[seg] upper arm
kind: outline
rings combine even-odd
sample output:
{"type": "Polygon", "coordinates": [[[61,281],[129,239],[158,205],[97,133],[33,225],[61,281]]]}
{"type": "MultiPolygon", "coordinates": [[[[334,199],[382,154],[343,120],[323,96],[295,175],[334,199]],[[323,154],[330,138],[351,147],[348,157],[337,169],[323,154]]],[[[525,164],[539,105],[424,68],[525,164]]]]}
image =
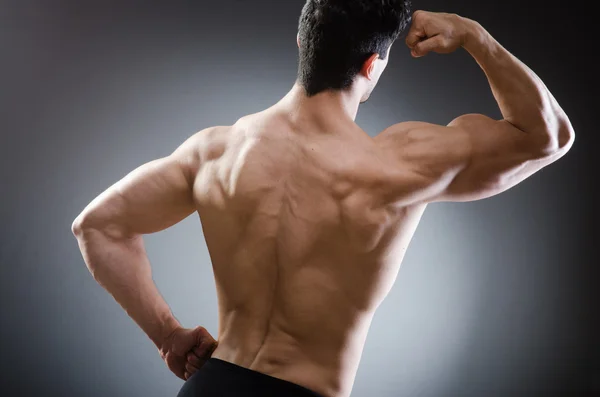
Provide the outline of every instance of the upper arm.
{"type": "Polygon", "coordinates": [[[76,220],[73,226],[74,232],[80,229],[100,229],[116,237],[125,237],[158,232],[176,224],[196,211],[193,193],[194,172],[200,165],[200,152],[206,131],[201,131],[186,141],[169,156],[151,161],[139,167],[110,187],[90,203],[76,220]]]}
{"type": "Polygon", "coordinates": [[[438,197],[433,198],[437,201],[471,201],[490,197],[506,191],[566,154],[572,142],[560,145],[553,141],[550,134],[536,134],[522,131],[507,121],[503,120],[498,121],[482,115],[467,115],[459,118],[450,123],[448,128],[454,129],[465,136],[469,143],[469,149],[464,167],[438,197]]]}
{"type": "Polygon", "coordinates": [[[541,169],[563,156],[572,142],[561,147],[557,147],[542,135],[533,135],[520,130],[505,120],[497,121],[486,116],[473,114],[459,117],[447,126],[441,126],[423,123],[409,123],[393,126],[388,133],[389,137],[396,135],[394,149],[398,151],[396,158],[400,160],[397,166],[405,167],[414,179],[418,180],[423,193],[418,199],[425,202],[444,201],[471,201],[487,198],[508,190],[541,169]]]}

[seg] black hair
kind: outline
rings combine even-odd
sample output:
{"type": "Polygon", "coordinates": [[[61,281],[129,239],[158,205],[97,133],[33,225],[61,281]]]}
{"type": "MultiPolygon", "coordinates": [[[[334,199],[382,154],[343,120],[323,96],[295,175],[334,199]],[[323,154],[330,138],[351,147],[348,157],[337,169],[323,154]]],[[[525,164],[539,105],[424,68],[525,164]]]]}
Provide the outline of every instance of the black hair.
{"type": "Polygon", "coordinates": [[[299,23],[300,55],[298,81],[310,97],[327,90],[345,90],[349,88],[366,60],[375,53],[379,54],[381,59],[387,59],[387,51],[390,46],[411,23],[410,0],[308,0],[303,8],[299,23]]]}

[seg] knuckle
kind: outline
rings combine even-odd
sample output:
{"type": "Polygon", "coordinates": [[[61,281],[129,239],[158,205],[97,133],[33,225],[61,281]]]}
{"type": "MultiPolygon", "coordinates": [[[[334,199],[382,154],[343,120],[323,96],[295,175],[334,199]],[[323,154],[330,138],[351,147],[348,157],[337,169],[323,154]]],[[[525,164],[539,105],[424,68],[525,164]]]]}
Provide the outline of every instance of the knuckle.
{"type": "Polygon", "coordinates": [[[427,17],[428,12],[422,10],[418,10],[414,12],[412,16],[413,20],[416,20],[414,19],[421,21],[427,17]]]}

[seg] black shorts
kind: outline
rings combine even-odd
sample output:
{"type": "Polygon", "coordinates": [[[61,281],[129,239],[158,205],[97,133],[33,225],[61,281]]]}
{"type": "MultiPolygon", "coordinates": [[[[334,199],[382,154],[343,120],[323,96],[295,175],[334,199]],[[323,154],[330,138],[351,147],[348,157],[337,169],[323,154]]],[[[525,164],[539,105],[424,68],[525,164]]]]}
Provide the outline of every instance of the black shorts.
{"type": "Polygon", "coordinates": [[[310,390],[298,385],[215,358],[210,358],[201,369],[192,375],[186,382],[180,391],[177,397],[323,397],[310,390]]]}

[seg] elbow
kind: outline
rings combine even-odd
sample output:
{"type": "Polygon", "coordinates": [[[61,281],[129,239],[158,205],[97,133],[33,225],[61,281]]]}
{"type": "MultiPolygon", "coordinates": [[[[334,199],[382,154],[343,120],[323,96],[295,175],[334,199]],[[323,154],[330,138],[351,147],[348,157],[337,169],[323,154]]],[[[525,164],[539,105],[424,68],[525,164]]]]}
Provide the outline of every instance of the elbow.
{"type": "Polygon", "coordinates": [[[85,229],[89,226],[87,225],[88,221],[87,218],[84,213],[83,213],[76,217],[71,226],[71,231],[74,236],[78,239],[79,239],[83,236],[85,229]]]}
{"type": "Polygon", "coordinates": [[[95,230],[102,231],[105,227],[104,223],[101,217],[93,211],[84,210],[81,214],[76,217],[72,224],[71,229],[72,233],[78,240],[86,238],[90,233],[91,231],[95,230]]]}
{"type": "Polygon", "coordinates": [[[535,134],[536,138],[536,144],[535,142],[536,151],[540,157],[548,157],[558,155],[563,155],[570,150],[574,143],[575,139],[575,133],[572,125],[566,115],[563,115],[556,118],[554,122],[545,126],[541,134],[535,134]]]}
{"type": "MultiPolygon", "coordinates": [[[[85,258],[85,254],[88,249],[88,244],[90,236],[89,231],[90,230],[89,223],[89,219],[88,215],[84,212],[75,218],[72,224],[71,229],[72,233],[78,241],[81,251],[85,258]]],[[[97,268],[87,259],[84,260],[87,268],[94,278],[96,280],[96,274],[97,268]]]]}
{"type": "Polygon", "coordinates": [[[89,237],[91,231],[102,231],[106,227],[102,224],[102,220],[95,214],[90,212],[84,211],[73,221],[71,228],[72,234],[79,240],[85,239],[89,237]]]}
{"type": "Polygon", "coordinates": [[[555,127],[553,128],[552,135],[550,151],[550,155],[564,155],[570,150],[574,143],[575,139],[575,133],[572,125],[566,115],[562,115],[557,122],[555,127]]]}
{"type": "Polygon", "coordinates": [[[575,132],[573,127],[570,121],[565,114],[559,125],[557,142],[558,150],[565,152],[569,151],[573,145],[575,141],[575,132]]]}
{"type": "Polygon", "coordinates": [[[108,238],[112,241],[126,240],[134,237],[134,234],[129,232],[123,224],[105,216],[99,211],[84,211],[72,222],[71,230],[74,236],[79,240],[87,240],[101,234],[104,238],[108,238]]]}

